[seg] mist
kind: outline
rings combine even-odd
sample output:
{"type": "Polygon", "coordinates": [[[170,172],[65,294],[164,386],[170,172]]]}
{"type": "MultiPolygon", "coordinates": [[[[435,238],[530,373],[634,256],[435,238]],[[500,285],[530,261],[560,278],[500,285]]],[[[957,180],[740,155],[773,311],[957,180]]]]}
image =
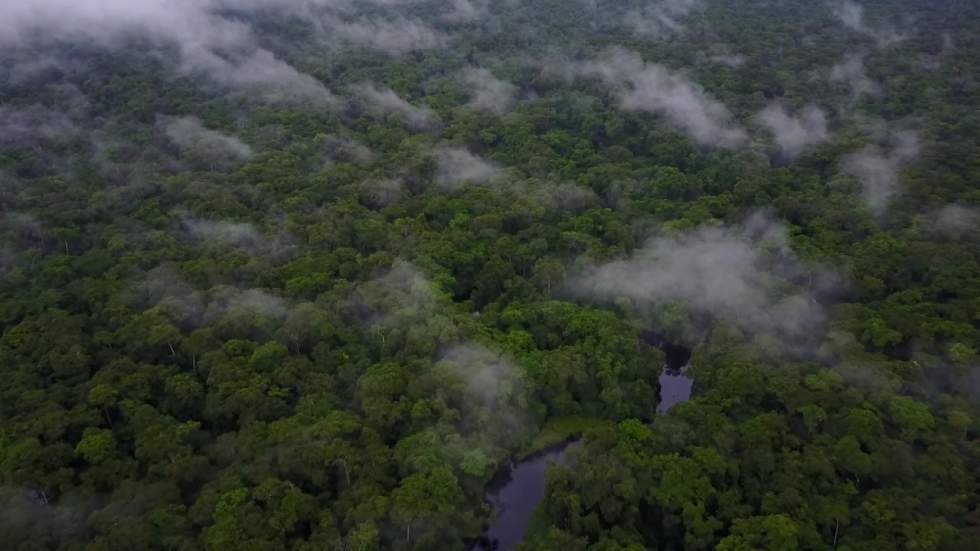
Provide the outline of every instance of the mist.
{"type": "Polygon", "coordinates": [[[364,181],[360,185],[362,200],[375,207],[383,207],[398,201],[405,194],[404,184],[402,180],[395,178],[390,179],[368,180],[364,181]]]}
{"type": "Polygon", "coordinates": [[[864,198],[872,212],[879,216],[883,214],[893,196],[899,192],[899,175],[902,168],[908,163],[917,157],[921,148],[921,143],[916,133],[909,131],[902,131],[892,135],[888,141],[888,146],[868,145],[857,152],[843,157],[842,166],[845,171],[859,181],[862,187],[864,198]]]}
{"type": "Polygon", "coordinates": [[[446,42],[446,37],[423,22],[414,19],[396,18],[394,19],[367,19],[348,22],[333,20],[328,23],[326,30],[335,37],[354,46],[364,47],[396,56],[415,51],[426,50],[440,47],[446,42]]]}
{"type": "Polygon", "coordinates": [[[869,77],[864,66],[864,54],[856,53],[849,55],[844,59],[831,67],[829,79],[833,82],[841,82],[847,85],[850,89],[852,101],[857,101],[866,96],[876,97],[881,93],[880,85],[869,77]]]}
{"type": "Polygon", "coordinates": [[[353,90],[367,103],[369,110],[379,114],[387,114],[399,119],[415,130],[425,130],[434,126],[438,120],[437,115],[427,107],[416,107],[396,94],[393,90],[386,88],[379,88],[369,83],[362,83],[353,90]]]}
{"type": "Polygon", "coordinates": [[[488,69],[471,67],[464,70],[462,74],[462,79],[464,83],[471,92],[471,98],[467,106],[476,109],[500,114],[510,111],[516,102],[517,87],[510,83],[496,78],[488,69]]]}
{"type": "Polygon", "coordinates": [[[709,57],[709,61],[733,68],[737,68],[743,66],[746,62],[745,56],[737,54],[716,54],[709,57]]]}
{"type": "MultiPolygon", "coordinates": [[[[767,333],[791,340],[800,340],[811,335],[825,319],[825,314],[809,290],[799,288],[790,282],[807,274],[809,278],[821,270],[807,269],[790,248],[786,227],[764,215],[756,214],[740,224],[726,227],[702,227],[688,231],[653,237],[628,258],[591,266],[571,280],[571,289],[578,294],[606,300],[629,299],[640,312],[678,304],[696,317],[722,319],[749,333],[767,333]]],[[[688,339],[695,339],[696,335],[687,334],[688,339]]],[[[824,274],[819,279],[828,281],[824,274]]]]}
{"type": "Polygon", "coordinates": [[[195,238],[206,241],[211,241],[245,250],[253,253],[268,247],[268,243],[264,236],[251,224],[238,222],[206,220],[191,218],[184,218],[182,223],[187,232],[195,238]]]}
{"type": "Polygon", "coordinates": [[[701,4],[701,0],[660,0],[662,1],[649,3],[642,8],[629,10],[624,19],[625,24],[640,35],[649,38],[663,38],[669,35],[683,32],[684,28],[682,20],[701,4]]]}
{"type": "Polygon", "coordinates": [[[182,152],[200,156],[211,162],[226,165],[251,158],[253,154],[252,148],[239,139],[207,128],[195,117],[182,117],[180,118],[162,118],[167,136],[182,152]]]}
{"type": "Polygon", "coordinates": [[[241,336],[253,336],[246,333],[257,330],[253,319],[258,315],[280,321],[284,320],[295,308],[273,291],[259,288],[243,288],[227,285],[216,285],[206,290],[200,290],[193,287],[170,265],[164,264],[149,270],[125,293],[134,307],[142,309],[158,307],[173,324],[188,328],[193,328],[215,324],[229,316],[241,319],[244,323],[232,325],[229,330],[241,336]]]}
{"type": "Polygon", "coordinates": [[[436,364],[436,370],[443,370],[450,376],[461,382],[463,387],[457,398],[462,415],[460,433],[475,445],[488,451],[491,456],[497,455],[499,450],[512,449],[533,427],[527,409],[526,386],[522,370],[517,367],[511,358],[483,344],[473,341],[466,341],[447,347],[436,364]]]}
{"type": "Polygon", "coordinates": [[[968,236],[980,229],[980,209],[967,207],[962,205],[951,204],[943,207],[931,215],[935,230],[943,234],[956,237],[968,236]]]}
{"type": "Polygon", "coordinates": [[[789,158],[795,158],[806,148],[826,141],[830,136],[827,127],[826,116],[823,111],[814,106],[808,106],[799,111],[795,116],[787,111],[784,105],[780,103],[772,103],[757,115],[757,121],[770,132],[783,155],[789,158]]]}
{"type": "Polygon", "coordinates": [[[846,27],[858,33],[873,38],[877,43],[879,47],[886,47],[904,40],[904,36],[891,27],[873,27],[867,24],[863,7],[851,0],[842,0],[832,4],[832,11],[836,18],[846,27]]]}
{"type": "Polygon", "coordinates": [[[435,178],[436,183],[445,187],[458,187],[466,183],[481,185],[493,182],[501,173],[501,168],[496,164],[483,159],[473,154],[466,149],[455,147],[441,147],[434,154],[437,166],[435,178]]]}
{"type": "Polygon", "coordinates": [[[308,75],[304,74],[259,45],[248,24],[217,15],[218,9],[230,7],[216,0],[182,0],[175,2],[164,0],[136,0],[125,2],[105,0],[13,0],[5,6],[6,13],[0,24],[0,47],[42,47],[56,42],[71,42],[111,49],[121,48],[137,40],[148,42],[155,48],[177,50],[177,65],[180,73],[205,75],[217,84],[230,87],[256,87],[269,101],[286,101],[300,99],[332,104],[335,100],[323,85],[308,75]]]}
{"type": "Polygon", "coordinates": [[[444,15],[443,19],[454,22],[465,22],[474,21],[487,15],[487,10],[485,5],[480,2],[476,2],[472,0],[451,0],[452,11],[444,15]]]}
{"type": "Polygon", "coordinates": [[[656,63],[646,63],[638,53],[620,49],[611,49],[595,60],[573,65],[571,70],[576,74],[598,78],[613,88],[622,108],[629,111],[645,111],[661,115],[671,124],[702,145],[723,148],[734,148],[747,142],[748,134],[736,124],[732,115],[723,104],[711,98],[702,87],[684,76],[656,63]]]}
{"type": "Polygon", "coordinates": [[[65,113],[40,105],[32,105],[21,107],[17,107],[6,105],[0,105],[0,144],[19,145],[34,145],[44,141],[51,141],[71,137],[77,133],[77,129],[74,123],[65,113]]]}
{"type": "Polygon", "coordinates": [[[510,360],[482,345],[470,342],[453,346],[446,351],[440,361],[449,366],[454,374],[466,381],[470,393],[479,399],[483,406],[493,408],[505,405],[516,393],[521,385],[518,371],[510,360]]]}

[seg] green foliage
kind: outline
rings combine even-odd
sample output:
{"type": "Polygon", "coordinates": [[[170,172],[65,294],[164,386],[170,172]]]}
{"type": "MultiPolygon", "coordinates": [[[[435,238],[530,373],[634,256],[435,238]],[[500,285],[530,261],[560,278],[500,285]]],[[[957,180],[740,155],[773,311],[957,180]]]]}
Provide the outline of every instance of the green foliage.
{"type": "MultiPolygon", "coordinates": [[[[312,76],[341,99],[333,108],[249,87],[251,76],[220,83],[181,65],[184,48],[160,49],[154,34],[81,44],[63,33],[36,48],[0,50],[0,546],[4,549],[166,550],[463,549],[492,516],[483,491],[493,475],[516,458],[581,435],[571,466],[548,471],[548,492],[524,548],[603,551],[650,549],[974,549],[980,498],[976,377],[980,346],[980,250],[976,228],[980,150],[978,2],[892,0],[862,3],[868,29],[915,20],[900,42],[841,26],[823,1],[700,1],[685,17],[639,2],[534,0],[498,3],[476,20],[456,19],[443,2],[352,2],[337,20],[416,24],[419,39],[428,25],[440,47],[391,55],[339,39],[325,41],[309,19],[268,9],[257,15],[230,2],[221,13],[265,53],[312,76]],[[630,258],[647,239],[736,225],[761,209],[785,225],[787,235],[772,247],[799,257],[799,266],[762,265],[779,283],[762,294],[811,297],[822,319],[801,339],[744,327],[679,299],[647,300],[629,293],[605,302],[582,290],[581,277],[598,264],[630,258]],[[752,143],[733,149],[702,147],[660,113],[630,109],[621,92],[650,93],[607,85],[597,78],[564,79],[567,68],[619,46],[690,80],[752,134],[752,143]],[[858,181],[841,169],[846,157],[908,125],[918,129],[924,150],[897,173],[896,193],[882,213],[870,212],[858,181]],[[829,136],[794,158],[784,158],[755,116],[774,100],[794,111],[813,104],[827,113],[829,136]],[[664,355],[639,337],[649,327],[693,348],[694,400],[656,415],[664,355]],[[435,153],[447,147],[464,148],[500,170],[488,185],[442,183],[435,153]],[[246,144],[252,153],[232,162],[199,136],[183,149],[167,134],[165,121],[186,116],[246,144]],[[439,122],[421,128],[375,110],[355,89],[363,81],[390,88],[414,107],[430,109],[439,122]],[[500,114],[473,108],[474,91],[459,74],[474,66],[515,85],[514,107],[500,114]],[[829,74],[846,55],[857,54],[879,94],[858,95],[829,74]],[[681,20],[684,32],[638,33],[643,12],[681,20]],[[22,114],[52,113],[53,126],[22,114]]],[[[215,65],[253,69],[231,45],[215,53],[215,65]]]]}

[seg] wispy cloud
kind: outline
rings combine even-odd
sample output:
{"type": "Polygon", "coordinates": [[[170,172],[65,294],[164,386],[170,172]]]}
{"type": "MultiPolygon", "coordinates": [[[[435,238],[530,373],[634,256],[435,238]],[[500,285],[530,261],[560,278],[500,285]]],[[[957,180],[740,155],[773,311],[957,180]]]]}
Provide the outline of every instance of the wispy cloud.
{"type": "Polygon", "coordinates": [[[211,162],[222,164],[227,164],[251,158],[253,151],[249,146],[237,138],[206,128],[197,117],[183,117],[179,118],[161,118],[167,137],[183,152],[202,157],[211,162]]]}
{"type": "Polygon", "coordinates": [[[877,215],[883,214],[892,198],[899,190],[899,175],[902,167],[917,157],[922,145],[917,134],[910,131],[902,131],[894,134],[890,137],[888,146],[868,145],[857,152],[843,157],[842,166],[846,172],[859,180],[863,190],[863,195],[871,210],[877,215]]]}
{"type": "Polygon", "coordinates": [[[463,81],[471,91],[472,95],[469,103],[471,107],[499,114],[509,111],[514,106],[517,89],[512,83],[496,78],[488,69],[471,67],[463,70],[462,77],[463,81]]]}
{"type": "Polygon", "coordinates": [[[442,147],[435,152],[435,159],[437,164],[436,183],[445,187],[456,187],[466,184],[489,184],[500,175],[501,169],[498,165],[481,158],[462,148],[454,147],[442,147]]]}
{"type": "Polygon", "coordinates": [[[569,69],[574,74],[599,78],[614,89],[624,110],[655,112],[700,144],[714,147],[731,148],[744,144],[748,139],[747,133],[737,125],[728,109],[720,102],[710,97],[701,86],[693,82],[685,76],[671,71],[662,65],[644,62],[638,53],[614,48],[595,60],[570,65],[569,69]]]}
{"type": "Polygon", "coordinates": [[[633,29],[636,33],[649,38],[661,38],[672,34],[684,32],[683,19],[702,4],[700,0],[662,0],[649,3],[642,8],[629,10],[626,15],[624,21],[627,26],[633,29]]]}
{"type": "Polygon", "coordinates": [[[940,209],[933,214],[934,228],[945,235],[960,236],[971,235],[980,229],[980,209],[959,205],[951,204],[940,209]]]}
{"type": "Polygon", "coordinates": [[[0,105],[0,144],[11,145],[33,145],[40,142],[67,138],[75,135],[77,131],[75,124],[65,113],[40,105],[17,107],[10,105],[0,105]]]}
{"type": "Polygon", "coordinates": [[[336,37],[352,44],[384,52],[394,56],[413,51],[433,49],[442,46],[446,39],[444,35],[419,20],[399,17],[392,19],[381,19],[371,18],[348,21],[334,20],[329,24],[329,31],[336,37]]]}
{"type": "Polygon", "coordinates": [[[436,124],[438,118],[434,112],[427,107],[420,107],[413,105],[388,88],[379,88],[370,83],[364,83],[354,87],[354,91],[365,101],[370,109],[376,112],[391,115],[398,118],[416,130],[425,130],[436,124]]]}
{"type": "Polygon", "coordinates": [[[179,71],[204,76],[223,86],[258,88],[269,101],[303,100],[333,104],[334,98],[319,81],[301,72],[259,45],[251,28],[240,20],[222,17],[221,9],[254,7],[250,2],[224,2],[216,0],[133,0],[125,1],[93,0],[10,0],[4,4],[4,17],[0,19],[0,47],[41,47],[54,41],[79,43],[107,48],[120,48],[137,40],[163,51],[175,50],[179,71]]]}
{"type": "Polygon", "coordinates": [[[866,95],[874,97],[880,94],[880,85],[868,76],[864,63],[864,54],[857,53],[849,55],[832,67],[830,73],[831,82],[843,82],[850,88],[852,100],[857,101],[866,95]]]}
{"type": "Polygon", "coordinates": [[[790,339],[803,339],[824,320],[824,313],[808,291],[796,288],[788,282],[806,271],[790,248],[785,227],[763,215],[757,213],[742,224],[728,227],[708,227],[652,238],[629,258],[592,266],[572,281],[572,287],[580,293],[611,300],[624,297],[636,304],[640,310],[662,308],[672,303],[679,303],[695,317],[720,318],[750,333],[764,332],[790,339]]]}
{"type": "Polygon", "coordinates": [[[783,154],[790,158],[795,158],[807,147],[826,141],[829,137],[827,126],[826,116],[823,111],[814,106],[807,106],[794,116],[788,112],[782,103],[772,103],[757,115],[757,119],[772,135],[783,154]]]}
{"type": "Polygon", "coordinates": [[[865,20],[864,7],[850,0],[840,0],[832,3],[832,10],[835,16],[849,29],[872,38],[882,47],[891,45],[904,40],[904,36],[891,27],[886,26],[878,27],[872,27],[865,20]]]}

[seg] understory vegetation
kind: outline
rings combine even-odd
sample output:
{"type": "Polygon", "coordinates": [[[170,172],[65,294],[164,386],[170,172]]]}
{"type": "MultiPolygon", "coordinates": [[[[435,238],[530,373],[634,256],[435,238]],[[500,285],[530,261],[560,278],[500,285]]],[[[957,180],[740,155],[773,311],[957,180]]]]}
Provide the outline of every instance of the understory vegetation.
{"type": "Polygon", "coordinates": [[[0,29],[0,549],[272,551],[276,550],[467,549],[493,515],[483,495],[488,481],[513,458],[581,433],[583,442],[567,466],[554,465],[525,550],[973,550],[980,539],[980,108],[980,4],[974,1],[576,0],[306,0],[289,3],[242,0],[75,2],[14,0],[0,29]],[[693,399],[657,415],[663,354],[640,338],[647,329],[692,349],[693,399]]]}

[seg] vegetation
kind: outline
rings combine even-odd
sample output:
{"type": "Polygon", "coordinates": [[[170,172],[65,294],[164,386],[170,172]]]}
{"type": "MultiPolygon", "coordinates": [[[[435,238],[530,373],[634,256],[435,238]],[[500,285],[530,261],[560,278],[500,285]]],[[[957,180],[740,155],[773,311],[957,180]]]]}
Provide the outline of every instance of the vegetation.
{"type": "Polygon", "coordinates": [[[464,549],[492,516],[483,488],[511,458],[584,432],[572,464],[548,470],[548,491],[525,549],[844,549],[970,550],[980,537],[980,354],[980,4],[966,0],[835,3],[769,0],[352,2],[308,0],[288,8],[247,0],[174,3],[141,0],[91,15],[49,0],[15,0],[7,23],[0,21],[0,548],[21,550],[464,549]],[[693,348],[694,398],[662,415],[655,414],[663,354],[640,337],[648,329],[693,348]]]}

